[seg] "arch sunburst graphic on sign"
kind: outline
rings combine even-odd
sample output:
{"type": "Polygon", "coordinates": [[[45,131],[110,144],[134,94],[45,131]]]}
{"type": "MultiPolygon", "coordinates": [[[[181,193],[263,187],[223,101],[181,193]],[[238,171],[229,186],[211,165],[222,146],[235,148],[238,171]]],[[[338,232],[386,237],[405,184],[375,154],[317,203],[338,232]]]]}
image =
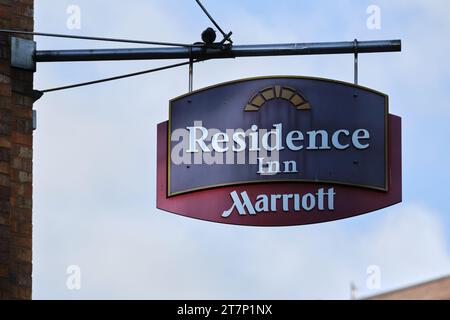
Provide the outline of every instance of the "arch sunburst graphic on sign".
{"type": "Polygon", "coordinates": [[[279,98],[285,100],[289,101],[297,110],[308,110],[312,108],[309,103],[303,95],[294,89],[289,87],[276,85],[276,86],[266,88],[261,90],[250,99],[245,108],[244,111],[257,111],[268,101],[279,98]]]}

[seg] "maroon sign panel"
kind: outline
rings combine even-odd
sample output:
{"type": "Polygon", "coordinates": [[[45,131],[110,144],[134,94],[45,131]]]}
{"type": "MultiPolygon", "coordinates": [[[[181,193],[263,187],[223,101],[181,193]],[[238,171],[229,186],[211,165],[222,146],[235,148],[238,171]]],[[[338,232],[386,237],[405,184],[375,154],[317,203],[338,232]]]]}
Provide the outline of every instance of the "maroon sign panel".
{"type": "Polygon", "coordinates": [[[346,218],[374,211],[401,202],[402,193],[401,178],[401,118],[388,114],[388,100],[386,95],[370,89],[332,80],[301,77],[267,77],[234,81],[199,90],[170,101],[169,121],[160,123],[157,130],[157,208],[180,215],[220,223],[255,226],[290,226],[324,222],[346,218]]]}

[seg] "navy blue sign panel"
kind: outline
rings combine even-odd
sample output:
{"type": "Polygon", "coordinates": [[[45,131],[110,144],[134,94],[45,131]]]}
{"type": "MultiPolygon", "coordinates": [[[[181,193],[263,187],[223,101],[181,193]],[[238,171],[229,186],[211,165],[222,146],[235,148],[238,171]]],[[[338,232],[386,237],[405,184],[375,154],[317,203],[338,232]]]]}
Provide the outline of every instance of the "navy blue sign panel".
{"type": "Polygon", "coordinates": [[[341,184],[387,191],[387,131],[388,99],[386,95],[370,89],[348,83],[325,79],[302,77],[262,77],[228,82],[199,90],[170,100],[169,117],[168,196],[219,186],[264,182],[308,182],[341,184]]]}

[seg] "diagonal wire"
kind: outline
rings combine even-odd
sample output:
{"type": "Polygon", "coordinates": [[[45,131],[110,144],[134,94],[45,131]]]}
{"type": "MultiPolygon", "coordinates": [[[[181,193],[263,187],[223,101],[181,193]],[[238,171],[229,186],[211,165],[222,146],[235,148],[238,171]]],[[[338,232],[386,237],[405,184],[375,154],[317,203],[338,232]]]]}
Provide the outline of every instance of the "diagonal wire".
{"type": "Polygon", "coordinates": [[[222,35],[224,37],[224,41],[225,40],[231,41],[229,42],[232,43],[232,41],[229,37],[231,36],[231,32],[227,34],[226,34],[223,30],[213,18],[199,0],[195,0],[200,7],[210,20],[219,31],[222,35]]]}
{"type": "Polygon", "coordinates": [[[62,34],[49,33],[35,32],[19,30],[0,29],[0,33],[22,34],[27,35],[41,36],[63,38],[78,39],[82,40],[105,41],[110,42],[133,43],[138,44],[161,45],[182,47],[194,47],[198,45],[194,45],[178,43],[167,42],[153,41],[137,40],[116,38],[94,37],[88,36],[82,36],[62,34]]]}
{"type": "MultiPolygon", "coordinates": [[[[178,63],[155,68],[127,74],[112,77],[101,79],[85,82],[69,85],[42,90],[40,90],[41,93],[45,93],[63,90],[86,86],[106,82],[116,80],[127,78],[140,75],[151,73],[164,70],[173,68],[190,64],[192,62],[188,61],[186,62],[178,63]]],[[[198,62],[208,60],[206,59],[198,59],[193,61],[194,64],[198,62]]]]}

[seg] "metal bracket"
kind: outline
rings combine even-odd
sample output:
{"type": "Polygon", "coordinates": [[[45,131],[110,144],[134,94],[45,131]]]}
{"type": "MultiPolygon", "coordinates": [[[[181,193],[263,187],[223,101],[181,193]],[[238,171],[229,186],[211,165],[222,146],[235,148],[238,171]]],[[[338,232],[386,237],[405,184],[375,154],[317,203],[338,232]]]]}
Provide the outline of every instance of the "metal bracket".
{"type": "Polygon", "coordinates": [[[191,59],[189,59],[189,86],[188,91],[191,92],[193,91],[193,60],[191,59]]]}
{"type": "Polygon", "coordinates": [[[37,129],[37,112],[36,110],[32,110],[32,127],[33,131],[37,129]]]}
{"type": "Polygon", "coordinates": [[[23,39],[21,38],[11,37],[11,66],[22,69],[35,72],[36,70],[36,63],[34,58],[36,51],[36,42],[31,40],[23,39]]]}
{"type": "Polygon", "coordinates": [[[358,41],[359,40],[355,39],[353,44],[354,48],[354,84],[357,85],[358,85],[358,41]]]}
{"type": "Polygon", "coordinates": [[[193,90],[193,62],[192,53],[192,49],[190,46],[189,51],[189,77],[188,92],[192,92],[193,90]]]}

